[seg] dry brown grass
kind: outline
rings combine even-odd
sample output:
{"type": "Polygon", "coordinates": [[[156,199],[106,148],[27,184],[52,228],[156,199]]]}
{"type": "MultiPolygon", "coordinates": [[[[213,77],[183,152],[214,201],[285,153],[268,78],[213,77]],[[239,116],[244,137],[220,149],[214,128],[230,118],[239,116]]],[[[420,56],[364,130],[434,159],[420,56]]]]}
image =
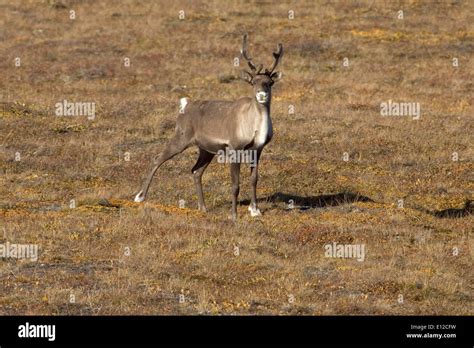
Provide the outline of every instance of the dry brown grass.
{"type": "MultiPolygon", "coordinates": [[[[294,3],[197,1],[82,1],[54,0],[12,2],[0,5],[0,146],[0,242],[39,244],[40,261],[0,259],[0,313],[7,314],[472,314],[472,246],[473,217],[442,219],[425,212],[461,207],[466,199],[472,199],[472,176],[474,7],[472,1],[342,2],[298,2],[294,3]],[[203,177],[209,214],[196,213],[197,201],[190,173],[197,151],[191,150],[164,165],[153,183],[147,204],[131,203],[153,155],[160,151],[173,130],[178,97],[232,99],[249,93],[248,86],[229,77],[238,74],[232,65],[244,31],[250,32],[252,54],[268,64],[276,42],[284,42],[283,81],[275,86],[272,114],[276,136],[263,155],[259,188],[263,217],[255,219],[248,217],[245,203],[239,209],[242,218],[235,225],[227,220],[230,203],[230,180],[227,168],[213,162],[203,177]],[[63,100],[97,103],[96,120],[54,116],[54,104],[63,100]],[[379,104],[389,100],[421,103],[421,120],[381,117],[379,104]],[[364,243],[367,251],[365,262],[324,257],[325,243],[364,243]],[[344,192],[360,194],[373,200],[322,203],[320,195],[334,195],[344,192]],[[319,206],[306,210],[286,210],[286,199],[300,197],[319,206]],[[184,199],[190,209],[178,209],[178,200],[184,199]],[[404,9],[405,20],[396,20],[398,9],[404,9]],[[123,67],[123,57],[131,58],[131,68],[123,67]],[[294,21],[286,18],[289,9],[296,11],[294,21]],[[75,9],[77,18],[69,20],[68,9],[75,9]],[[350,58],[350,68],[342,67],[342,58],[350,58]],[[459,57],[459,68],[452,67],[452,57],[459,57]],[[68,209],[71,198],[77,201],[77,209],[68,209]],[[186,20],[177,19],[180,9],[185,10],[186,20]],[[21,67],[15,68],[14,57],[21,57],[21,67]],[[294,105],[296,114],[288,115],[288,105],[294,105]],[[403,199],[405,208],[397,209],[397,200],[403,199]],[[459,152],[459,161],[452,161],[452,152],[459,152]],[[345,151],[351,156],[348,162],[341,160],[345,151]],[[130,152],[130,161],[123,161],[124,152],[130,152]],[[77,302],[70,304],[69,295],[74,294],[77,302]],[[21,154],[21,161],[14,161],[16,151],[21,154]]],[[[249,199],[248,170],[244,169],[241,200],[249,199]]]]}

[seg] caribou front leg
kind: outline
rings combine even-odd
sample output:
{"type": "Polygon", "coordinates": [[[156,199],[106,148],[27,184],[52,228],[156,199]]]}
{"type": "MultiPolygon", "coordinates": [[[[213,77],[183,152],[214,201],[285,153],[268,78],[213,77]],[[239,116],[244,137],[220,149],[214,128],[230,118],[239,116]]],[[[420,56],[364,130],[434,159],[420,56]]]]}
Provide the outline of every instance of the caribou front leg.
{"type": "Polygon", "coordinates": [[[258,216],[262,215],[260,211],[257,207],[257,195],[256,190],[257,192],[258,174],[258,168],[259,160],[261,153],[262,149],[257,149],[259,150],[249,150],[252,151],[256,151],[256,158],[254,163],[251,163],[251,181],[252,189],[251,202],[248,208],[252,217],[258,216]]]}
{"type": "Polygon", "coordinates": [[[237,205],[238,197],[240,189],[240,163],[231,163],[230,166],[231,175],[232,183],[232,220],[236,222],[237,216],[237,205]]]}

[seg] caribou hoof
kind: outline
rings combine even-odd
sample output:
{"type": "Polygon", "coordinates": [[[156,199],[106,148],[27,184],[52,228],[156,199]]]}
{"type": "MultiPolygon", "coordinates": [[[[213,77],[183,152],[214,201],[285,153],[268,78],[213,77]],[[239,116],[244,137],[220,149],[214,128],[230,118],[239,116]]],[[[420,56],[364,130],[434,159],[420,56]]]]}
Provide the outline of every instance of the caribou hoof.
{"type": "Polygon", "coordinates": [[[143,202],[145,198],[143,195],[143,192],[141,191],[135,196],[134,201],[137,202],[143,202]]]}
{"type": "Polygon", "coordinates": [[[260,216],[262,215],[259,209],[254,207],[249,206],[248,209],[249,210],[252,217],[260,216]]]}

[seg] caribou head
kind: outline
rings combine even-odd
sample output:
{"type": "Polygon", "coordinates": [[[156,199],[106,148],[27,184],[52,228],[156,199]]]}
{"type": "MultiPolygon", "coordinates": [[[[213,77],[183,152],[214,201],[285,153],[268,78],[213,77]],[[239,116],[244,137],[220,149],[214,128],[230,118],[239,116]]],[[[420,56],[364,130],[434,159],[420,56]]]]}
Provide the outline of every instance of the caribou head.
{"type": "Polygon", "coordinates": [[[283,52],[282,43],[278,44],[277,51],[273,53],[274,61],[270,69],[266,69],[262,72],[263,64],[255,65],[248,53],[247,46],[247,34],[245,34],[243,38],[243,43],[241,51],[243,58],[247,61],[250,71],[246,70],[242,70],[241,78],[253,86],[255,98],[258,103],[263,104],[270,103],[271,97],[271,88],[273,84],[281,78],[281,72],[274,72],[281,59],[283,52]]]}

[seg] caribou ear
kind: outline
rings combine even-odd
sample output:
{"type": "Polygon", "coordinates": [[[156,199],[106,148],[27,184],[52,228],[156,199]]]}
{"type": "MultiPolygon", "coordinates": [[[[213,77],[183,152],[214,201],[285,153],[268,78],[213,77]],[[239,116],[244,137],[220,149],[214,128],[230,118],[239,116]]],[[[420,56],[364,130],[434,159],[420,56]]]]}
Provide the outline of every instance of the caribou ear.
{"type": "Polygon", "coordinates": [[[270,76],[273,82],[276,82],[281,79],[282,75],[282,73],[280,72],[275,72],[270,75],[272,76],[270,76]]]}
{"type": "Polygon", "coordinates": [[[249,83],[250,84],[252,84],[253,77],[252,74],[247,71],[243,70],[242,72],[241,70],[240,78],[245,81],[249,83]]]}

